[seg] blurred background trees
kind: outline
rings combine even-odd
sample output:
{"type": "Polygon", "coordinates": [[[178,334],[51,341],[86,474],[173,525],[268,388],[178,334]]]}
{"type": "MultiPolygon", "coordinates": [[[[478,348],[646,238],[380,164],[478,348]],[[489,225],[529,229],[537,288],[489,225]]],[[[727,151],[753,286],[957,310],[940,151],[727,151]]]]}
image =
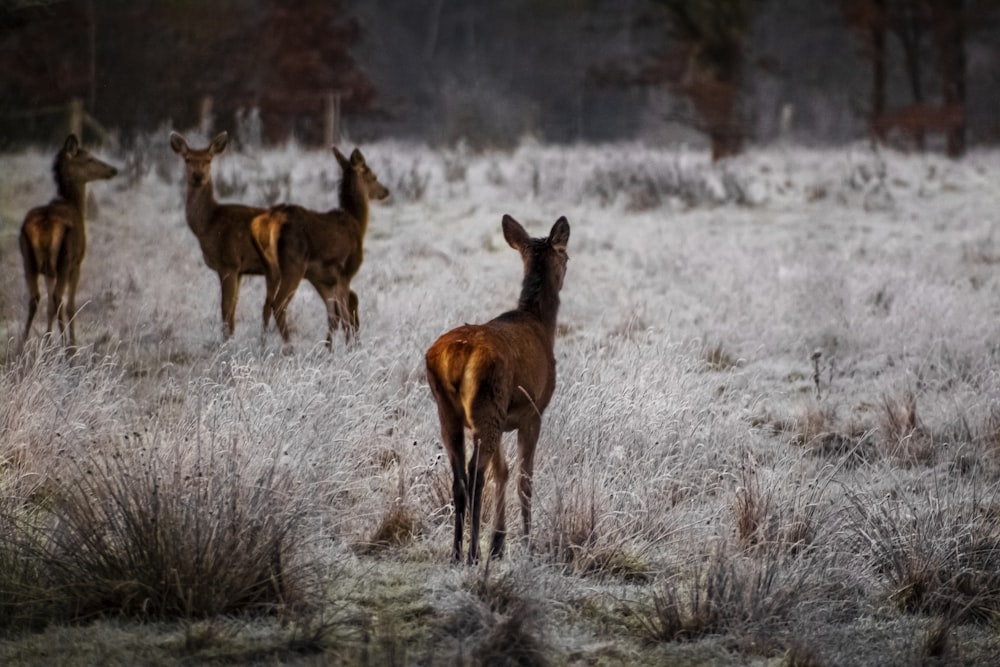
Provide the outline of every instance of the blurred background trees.
{"type": "Polygon", "coordinates": [[[959,156],[968,145],[1000,142],[1000,0],[631,0],[212,0],[0,0],[0,147],[59,139],[74,99],[85,132],[99,138],[102,129],[113,129],[123,143],[161,127],[233,129],[239,118],[259,117],[263,140],[272,143],[295,139],[310,146],[328,142],[343,127],[355,141],[394,136],[451,145],[464,140],[471,148],[512,146],[526,136],[553,142],[640,140],[653,143],[683,142],[710,147],[715,158],[737,153],[749,144],[788,139],[807,144],[841,143],[867,137],[914,149],[936,148],[959,156]]]}

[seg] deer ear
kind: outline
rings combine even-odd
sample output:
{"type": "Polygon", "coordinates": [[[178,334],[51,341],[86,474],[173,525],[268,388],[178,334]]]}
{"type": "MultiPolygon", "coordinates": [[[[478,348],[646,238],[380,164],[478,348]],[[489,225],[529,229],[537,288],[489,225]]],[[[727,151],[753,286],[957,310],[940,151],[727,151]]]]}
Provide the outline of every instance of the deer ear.
{"type": "Polygon", "coordinates": [[[346,170],[349,168],[350,164],[346,157],[340,152],[336,146],[332,146],[332,150],[336,158],[342,169],[346,170]]]}
{"type": "Polygon", "coordinates": [[[184,137],[175,131],[172,131],[169,136],[169,142],[172,149],[175,153],[182,155],[188,151],[188,146],[184,137]]]}
{"type": "Polygon", "coordinates": [[[350,162],[352,166],[357,166],[365,163],[364,157],[359,149],[355,148],[352,152],[350,158],[350,162]]]}
{"type": "Polygon", "coordinates": [[[519,251],[528,246],[530,242],[530,238],[522,225],[510,216],[505,214],[502,220],[502,226],[504,237],[508,244],[513,248],[519,251]]]}
{"type": "Polygon", "coordinates": [[[66,139],[64,143],[63,150],[70,155],[74,155],[79,149],[79,142],[75,134],[71,133],[66,139]]]}
{"type": "Polygon", "coordinates": [[[564,251],[568,243],[570,232],[570,226],[565,216],[561,216],[553,226],[550,232],[549,239],[550,244],[555,248],[564,251]]]}
{"type": "Polygon", "coordinates": [[[213,155],[216,155],[224,152],[228,144],[228,136],[227,132],[223,131],[216,136],[212,141],[210,145],[210,149],[213,155]]]}

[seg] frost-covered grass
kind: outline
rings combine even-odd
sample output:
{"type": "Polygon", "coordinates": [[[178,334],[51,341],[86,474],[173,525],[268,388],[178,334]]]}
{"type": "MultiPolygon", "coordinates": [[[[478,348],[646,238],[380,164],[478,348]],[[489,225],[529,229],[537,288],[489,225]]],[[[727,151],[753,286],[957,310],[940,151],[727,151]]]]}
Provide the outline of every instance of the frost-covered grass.
{"type": "MultiPolygon", "coordinates": [[[[4,155],[0,187],[0,403],[0,655],[7,664],[203,661],[307,663],[318,655],[350,664],[764,664],[914,664],[927,660],[982,665],[1000,649],[1000,345],[999,153],[977,151],[961,161],[850,148],[839,150],[761,149],[717,166],[700,153],[622,145],[563,148],[526,144],[511,153],[440,152],[396,142],[361,147],[394,198],[373,208],[364,264],[353,286],[360,298],[361,345],[325,351],[325,313],[311,286],[302,285],[291,307],[294,350],[285,350],[273,328],[261,337],[262,278],[244,279],[234,339],[222,343],[218,286],[184,220],[180,160],[166,149],[166,134],[137,155],[104,157],[126,168],[118,179],[91,187],[96,208],[78,298],[77,331],[83,347],[70,358],[42,342],[40,321],[23,354],[15,352],[26,310],[16,233],[25,210],[52,197],[47,153],[4,155]],[[473,569],[451,565],[450,475],[423,370],[423,352],[446,328],[490,318],[515,304],[522,266],[499,232],[504,212],[540,236],[563,214],[572,228],[557,340],[558,388],[545,417],[536,460],[533,549],[511,539],[507,560],[473,569]]],[[[318,209],[335,205],[338,168],[332,155],[292,148],[219,157],[213,167],[221,199],[262,205],[288,199],[318,209]]]]}

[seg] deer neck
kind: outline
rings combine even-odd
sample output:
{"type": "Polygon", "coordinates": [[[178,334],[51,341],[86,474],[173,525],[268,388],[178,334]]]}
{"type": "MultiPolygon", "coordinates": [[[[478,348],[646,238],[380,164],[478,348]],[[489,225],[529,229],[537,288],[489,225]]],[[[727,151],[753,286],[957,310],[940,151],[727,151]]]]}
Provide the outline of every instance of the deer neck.
{"type": "Polygon", "coordinates": [[[86,199],[86,181],[79,182],[68,177],[57,167],[55,175],[56,179],[57,189],[58,196],[72,205],[79,211],[81,220],[85,217],[86,199]]]}
{"type": "Polygon", "coordinates": [[[560,302],[558,289],[545,271],[532,271],[525,276],[518,304],[518,310],[534,315],[541,322],[550,342],[554,341],[556,328],[557,315],[560,302]]]}
{"type": "Polygon", "coordinates": [[[342,180],[340,194],[340,208],[353,217],[359,223],[362,240],[366,232],[369,219],[369,200],[366,192],[354,179],[346,177],[342,180]]]}
{"type": "Polygon", "coordinates": [[[217,205],[214,195],[212,182],[210,180],[200,186],[194,186],[188,185],[186,204],[186,217],[189,225],[196,235],[200,235],[206,231],[213,211],[217,205]]]}

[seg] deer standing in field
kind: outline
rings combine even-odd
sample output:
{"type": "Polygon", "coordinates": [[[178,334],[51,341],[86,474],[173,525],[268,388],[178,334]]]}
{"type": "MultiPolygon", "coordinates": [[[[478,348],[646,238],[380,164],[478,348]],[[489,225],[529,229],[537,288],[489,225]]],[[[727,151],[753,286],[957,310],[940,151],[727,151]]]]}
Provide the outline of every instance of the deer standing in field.
{"type": "Polygon", "coordinates": [[[312,284],[326,305],[328,320],[327,347],[332,349],[334,331],[338,326],[343,328],[346,342],[350,343],[359,326],[357,296],[350,288],[350,282],[358,271],[363,260],[363,243],[369,221],[369,201],[385,199],[390,194],[367,165],[361,152],[356,148],[348,159],[334,146],[333,152],[343,172],[340,190],[340,208],[321,213],[295,205],[284,204],[272,208],[255,218],[251,225],[254,242],[266,266],[267,296],[263,318],[266,329],[269,311],[273,310],[277,327],[284,341],[289,342],[287,310],[290,301],[303,277],[312,284]]]}
{"type": "Polygon", "coordinates": [[[45,276],[49,300],[47,332],[51,333],[54,319],[58,317],[63,342],[75,347],[76,293],[86,246],[85,212],[86,202],[86,184],[91,181],[112,178],[118,173],[117,169],[103,162],[81,147],[76,135],[70,134],[57,154],[53,166],[53,173],[57,188],[57,197],[47,205],[31,209],[26,215],[20,231],[20,247],[29,296],[28,311],[22,342],[27,341],[40,299],[38,280],[39,275],[45,276]]]}
{"type": "Polygon", "coordinates": [[[484,324],[462,326],[441,335],[426,353],[427,377],[438,411],[443,441],[453,470],[453,499],[455,508],[454,559],[461,562],[466,507],[471,495],[471,525],[468,564],[478,563],[482,492],[487,469],[492,467],[496,498],[496,514],[489,558],[502,557],[505,538],[505,503],[508,469],[501,442],[503,432],[518,430],[519,493],[525,540],[530,533],[533,460],[543,413],[554,391],[556,381],[554,347],[559,299],[568,261],[567,246],[570,228],[565,216],[558,219],[547,238],[531,238],[519,223],[506,214],[501,223],[507,243],[520,253],[525,270],[518,307],[484,324]],[[473,442],[471,458],[466,465],[464,428],[470,428],[473,442]]]}
{"type": "MultiPolygon", "coordinates": [[[[218,273],[221,289],[221,307],[224,337],[228,338],[234,333],[239,287],[243,275],[264,275],[266,268],[251,238],[250,222],[266,209],[236,204],[219,204],[215,198],[211,172],[212,160],[227,149],[228,135],[225,131],[217,135],[206,149],[191,149],[182,135],[176,132],[170,132],[170,147],[185,160],[186,214],[187,223],[199,242],[206,266],[218,273]]],[[[265,302],[265,313],[268,307],[265,302]]]]}

